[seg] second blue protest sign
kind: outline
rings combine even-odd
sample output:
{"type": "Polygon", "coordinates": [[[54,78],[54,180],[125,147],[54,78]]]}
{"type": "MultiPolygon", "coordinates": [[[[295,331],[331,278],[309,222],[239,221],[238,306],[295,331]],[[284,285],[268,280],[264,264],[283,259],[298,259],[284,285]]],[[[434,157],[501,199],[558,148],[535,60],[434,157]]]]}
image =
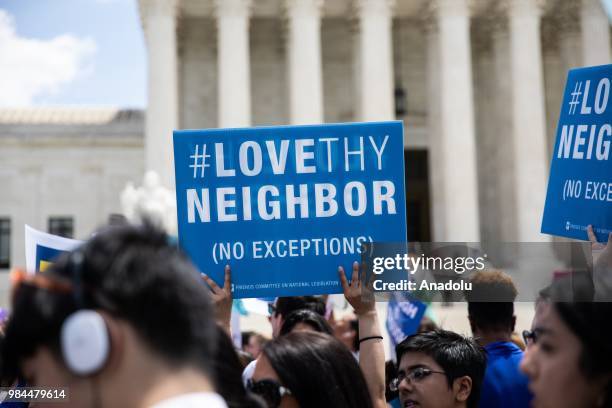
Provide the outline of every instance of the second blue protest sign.
{"type": "Polygon", "coordinates": [[[336,271],[340,264],[349,269],[352,262],[360,259],[361,244],[368,242],[397,242],[406,240],[403,139],[402,122],[391,122],[174,131],[174,144],[179,243],[201,270],[222,284],[224,265],[231,264],[234,298],[302,295],[342,292],[336,271]]]}
{"type": "Polygon", "coordinates": [[[548,189],[541,231],[545,233],[579,239],[587,239],[586,229],[589,224],[593,225],[598,241],[605,242],[612,229],[612,163],[611,157],[612,131],[612,109],[609,104],[612,73],[612,65],[604,65],[570,70],[568,76],[557,132],[557,137],[552,160],[548,189]]]}

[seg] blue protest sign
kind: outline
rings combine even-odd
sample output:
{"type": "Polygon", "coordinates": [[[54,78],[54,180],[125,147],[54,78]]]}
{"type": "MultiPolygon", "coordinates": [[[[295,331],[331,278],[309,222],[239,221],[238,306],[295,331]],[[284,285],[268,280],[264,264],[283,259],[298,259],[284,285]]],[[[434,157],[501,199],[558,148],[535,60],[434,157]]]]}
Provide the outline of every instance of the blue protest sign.
{"type": "Polygon", "coordinates": [[[342,292],[336,270],[340,264],[350,270],[351,263],[360,259],[361,243],[378,241],[404,241],[406,236],[403,143],[403,127],[401,122],[381,122],[325,125],[174,131],[174,144],[179,244],[202,271],[221,284],[224,264],[231,264],[234,298],[288,296],[342,292]]]}
{"type": "Polygon", "coordinates": [[[569,70],[557,132],[556,143],[554,148],[541,232],[578,239],[587,239],[586,229],[589,224],[593,225],[598,241],[606,243],[608,234],[612,231],[612,162],[611,155],[612,131],[612,110],[609,105],[612,71],[612,65],[569,70]]]}
{"type": "Polygon", "coordinates": [[[59,256],[67,251],[49,247],[41,245],[36,245],[36,272],[44,272],[59,256]]]}
{"type": "Polygon", "coordinates": [[[389,334],[392,348],[396,346],[408,336],[416,333],[421,321],[427,307],[425,303],[394,293],[388,303],[388,310],[386,323],[386,327],[389,334]]]}
{"type": "Polygon", "coordinates": [[[83,243],[77,240],[62,237],[39,231],[25,224],[25,243],[26,265],[27,272],[32,274],[42,272],[53,263],[54,260],[61,254],[65,252],[71,251],[83,243]]]}

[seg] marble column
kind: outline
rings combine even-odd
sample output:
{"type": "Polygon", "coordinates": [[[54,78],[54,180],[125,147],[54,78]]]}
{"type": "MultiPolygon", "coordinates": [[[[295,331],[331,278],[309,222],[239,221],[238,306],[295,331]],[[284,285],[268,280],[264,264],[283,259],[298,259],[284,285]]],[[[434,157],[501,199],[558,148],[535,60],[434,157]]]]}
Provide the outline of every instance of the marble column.
{"type": "Polygon", "coordinates": [[[394,0],[355,0],[354,7],[358,21],[357,34],[359,49],[357,55],[356,68],[358,92],[359,98],[356,113],[356,119],[366,121],[389,120],[394,119],[392,44],[392,9],[394,5],[394,0]]]}
{"type": "Polygon", "coordinates": [[[218,127],[246,127],[251,125],[251,100],[250,77],[249,32],[249,21],[251,9],[251,0],[216,0],[215,4],[218,32],[218,100],[219,117],[218,122],[218,127]]]}
{"type": "Polygon", "coordinates": [[[425,32],[427,52],[426,57],[427,93],[427,132],[429,160],[428,161],[429,183],[431,190],[432,241],[442,242],[446,240],[446,231],[445,208],[447,204],[445,199],[444,178],[443,168],[441,165],[442,161],[440,103],[441,94],[440,89],[440,73],[439,37],[437,19],[430,9],[425,9],[422,13],[425,17],[423,23],[425,32]]]}
{"type": "Polygon", "coordinates": [[[558,122],[567,73],[560,58],[559,41],[559,31],[558,22],[553,18],[543,18],[541,23],[542,51],[543,70],[544,74],[545,104],[547,135],[547,157],[551,158],[554,147],[558,122]]]}
{"type": "Polygon", "coordinates": [[[287,64],[288,70],[290,123],[295,124],[305,124],[320,123],[324,122],[323,113],[323,101],[320,24],[322,0],[286,0],[285,4],[288,25],[287,46],[287,64]]]}
{"type": "Polygon", "coordinates": [[[500,144],[503,138],[500,132],[503,128],[498,121],[497,103],[499,95],[497,70],[498,62],[494,39],[497,23],[497,19],[491,13],[486,16],[474,18],[471,30],[474,80],[476,147],[479,204],[480,230],[482,242],[499,242],[501,237],[501,220],[506,218],[506,213],[502,212],[500,205],[501,192],[499,179],[501,174],[507,173],[500,165],[501,153],[500,144]]]}
{"type": "Polygon", "coordinates": [[[547,185],[548,166],[544,106],[544,88],[542,68],[542,56],[540,38],[540,5],[538,0],[507,0],[510,37],[510,78],[513,85],[511,92],[512,133],[514,166],[514,175],[517,221],[517,237],[519,242],[549,242],[549,237],[539,233],[547,185]]]}
{"type": "Polygon", "coordinates": [[[491,101],[494,106],[495,137],[497,145],[495,151],[497,166],[497,182],[498,200],[497,205],[500,216],[498,220],[500,231],[499,237],[502,242],[512,242],[517,240],[516,213],[515,168],[516,164],[513,155],[507,153],[513,151],[512,131],[511,92],[513,82],[508,80],[511,74],[510,47],[510,40],[507,14],[498,8],[491,21],[492,49],[494,61],[495,80],[495,98],[491,101]]]}
{"type": "Polygon", "coordinates": [[[145,32],[148,58],[148,101],[145,126],[145,162],[146,170],[153,170],[158,174],[163,185],[170,188],[174,188],[174,169],[172,147],[172,131],[178,127],[177,49],[176,42],[176,24],[178,0],[140,0],[139,4],[145,32]]]}
{"type": "Polygon", "coordinates": [[[438,79],[440,94],[439,125],[440,151],[438,164],[441,168],[444,197],[444,232],[443,240],[451,242],[478,242],[480,238],[475,136],[473,89],[470,32],[470,12],[467,0],[439,0],[430,2],[437,19],[439,56],[438,79]]]}
{"type": "Polygon", "coordinates": [[[610,23],[607,15],[603,7],[601,0],[582,0],[581,15],[582,46],[583,52],[583,62],[585,66],[592,66],[597,65],[610,64],[611,60],[610,41],[610,23]]]}

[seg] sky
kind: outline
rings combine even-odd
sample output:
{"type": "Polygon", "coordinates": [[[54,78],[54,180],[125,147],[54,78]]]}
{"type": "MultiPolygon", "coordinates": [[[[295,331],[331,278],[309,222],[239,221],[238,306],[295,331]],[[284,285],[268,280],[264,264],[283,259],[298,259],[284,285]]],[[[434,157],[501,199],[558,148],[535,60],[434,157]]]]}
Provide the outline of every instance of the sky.
{"type": "Polygon", "coordinates": [[[118,106],[124,108],[143,108],[146,104],[146,54],[143,35],[136,0],[0,0],[0,107],[10,107],[44,105],[118,106]]]}
{"type": "MultiPolygon", "coordinates": [[[[41,105],[118,106],[124,108],[143,108],[146,104],[146,58],[144,41],[136,0],[0,0],[0,107],[11,107],[41,105]]],[[[602,0],[608,11],[612,17],[612,0],[602,0]]]]}

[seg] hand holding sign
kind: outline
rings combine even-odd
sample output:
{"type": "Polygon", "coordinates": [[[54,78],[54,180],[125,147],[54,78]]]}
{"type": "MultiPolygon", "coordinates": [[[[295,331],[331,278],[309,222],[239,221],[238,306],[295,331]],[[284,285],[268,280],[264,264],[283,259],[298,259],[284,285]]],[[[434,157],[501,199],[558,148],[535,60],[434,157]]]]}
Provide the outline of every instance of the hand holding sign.
{"type": "Polygon", "coordinates": [[[345,272],[342,266],[338,267],[338,271],[344,295],[347,301],[353,308],[355,313],[358,317],[367,313],[375,310],[375,304],[372,291],[364,288],[360,279],[359,266],[359,262],[353,262],[351,280],[349,283],[346,278],[345,272]]]}
{"type": "Polygon", "coordinates": [[[610,101],[612,65],[573,69],[569,71],[566,88],[558,125],[556,143],[553,152],[549,182],[541,230],[544,233],[578,239],[583,239],[589,221],[597,227],[591,228],[589,234],[598,237],[599,241],[605,241],[612,230],[612,154],[612,110],[610,101]]]}
{"type": "Polygon", "coordinates": [[[231,280],[231,269],[229,265],[225,265],[224,287],[220,288],[211,278],[204,274],[202,274],[203,280],[207,283],[211,290],[211,295],[215,310],[216,320],[229,335],[230,331],[230,324],[233,299],[231,288],[232,287],[231,280]]]}
{"type": "Polygon", "coordinates": [[[223,280],[219,267],[229,262],[235,270],[232,297],[237,298],[314,295],[341,292],[340,283],[334,273],[336,265],[349,263],[360,256],[362,244],[375,241],[402,242],[406,236],[403,131],[402,122],[379,122],[320,125],[174,131],[174,149],[179,237],[179,244],[189,255],[196,266],[220,285],[223,280]]]}
{"type": "MultiPolygon", "coordinates": [[[[372,290],[366,287],[372,283],[370,282],[364,286],[360,277],[360,266],[358,262],[354,262],[352,266],[352,273],[350,282],[347,281],[343,267],[338,267],[338,272],[345,298],[353,308],[358,318],[360,343],[359,353],[360,351],[359,365],[365,377],[374,407],[386,407],[385,392],[385,357],[377,314],[372,290]]],[[[366,274],[363,270],[362,277],[366,274]]]]}
{"type": "Polygon", "coordinates": [[[612,233],[609,234],[607,244],[599,243],[593,231],[593,227],[589,224],[587,231],[589,239],[591,243],[593,262],[593,281],[595,289],[595,299],[599,301],[612,301],[612,233]]]}

